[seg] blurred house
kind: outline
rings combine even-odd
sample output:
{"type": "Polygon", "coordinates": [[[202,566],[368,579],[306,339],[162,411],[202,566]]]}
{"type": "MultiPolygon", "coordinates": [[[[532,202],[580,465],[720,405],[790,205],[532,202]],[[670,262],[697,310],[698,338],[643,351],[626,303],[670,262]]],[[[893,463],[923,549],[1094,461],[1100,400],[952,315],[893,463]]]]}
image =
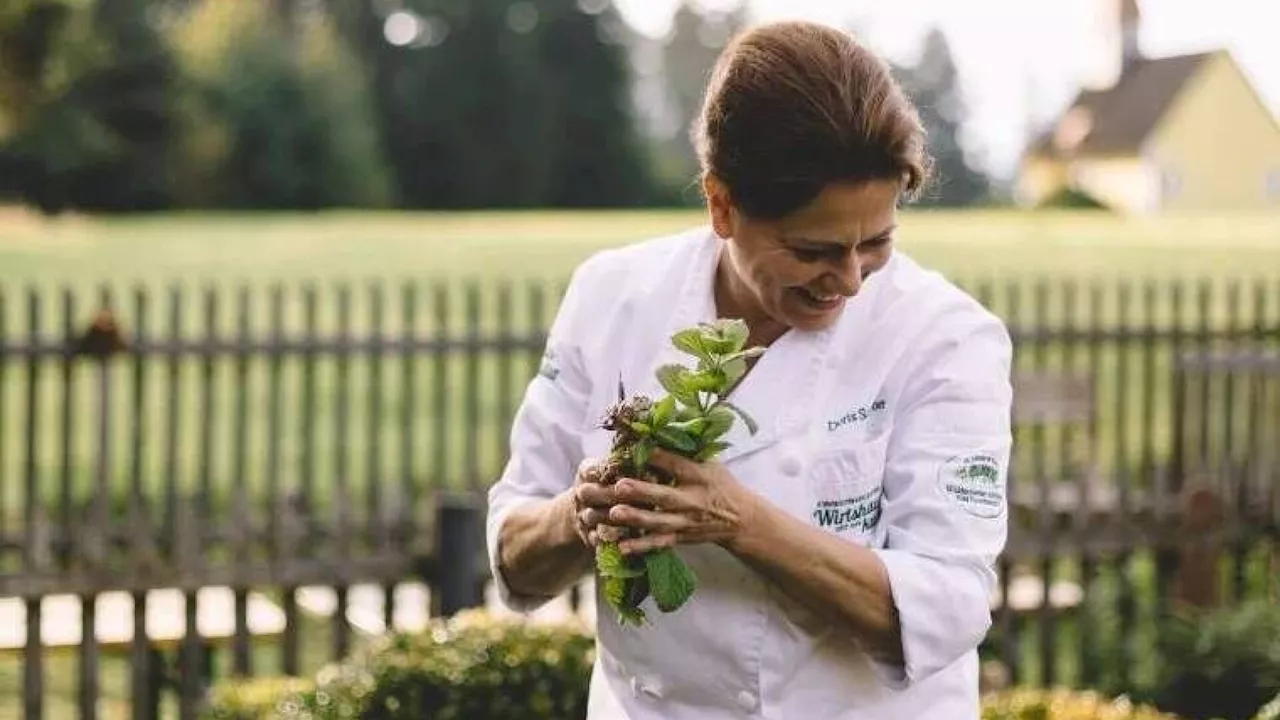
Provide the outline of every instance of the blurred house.
{"type": "Polygon", "coordinates": [[[1119,76],[1109,85],[1083,89],[1056,123],[1027,149],[1016,179],[1017,198],[1023,205],[1038,205],[1070,195],[1086,197],[1124,214],[1143,214],[1167,211],[1280,210],[1280,125],[1241,69],[1226,50],[1155,59],[1141,57],[1138,46],[1139,11],[1135,0],[1119,0],[1115,7],[1120,40],[1119,76]]]}

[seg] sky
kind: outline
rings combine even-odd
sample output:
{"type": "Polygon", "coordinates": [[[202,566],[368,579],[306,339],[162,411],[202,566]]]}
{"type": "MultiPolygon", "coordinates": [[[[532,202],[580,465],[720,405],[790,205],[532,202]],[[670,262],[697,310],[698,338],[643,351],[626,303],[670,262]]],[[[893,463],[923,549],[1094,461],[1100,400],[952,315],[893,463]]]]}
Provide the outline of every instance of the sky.
{"type": "MultiPolygon", "coordinates": [[[[746,0],[752,22],[792,18],[818,20],[858,30],[871,47],[900,63],[913,61],[923,34],[934,24],[942,29],[950,43],[971,112],[964,141],[978,161],[1000,177],[1009,177],[1030,128],[1040,129],[1063,109],[1083,84],[1107,72],[1105,62],[1116,56],[1107,43],[1106,12],[1109,0],[746,0]]],[[[1139,0],[1143,19],[1140,37],[1141,52],[1156,57],[1223,48],[1231,51],[1275,114],[1280,114],[1280,44],[1275,37],[1280,25],[1280,0],[1139,0]]],[[[679,0],[614,0],[622,16],[640,32],[657,37],[665,33],[679,0]]],[[[701,0],[700,4],[711,9],[735,4],[738,0],[701,0]]]]}

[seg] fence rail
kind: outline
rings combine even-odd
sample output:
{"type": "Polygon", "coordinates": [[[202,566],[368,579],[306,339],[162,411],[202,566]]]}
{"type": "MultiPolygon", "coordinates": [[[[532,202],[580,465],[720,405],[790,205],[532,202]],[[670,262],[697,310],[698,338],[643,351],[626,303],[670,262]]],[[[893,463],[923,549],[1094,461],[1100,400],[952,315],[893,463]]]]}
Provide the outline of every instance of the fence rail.
{"type": "MultiPolygon", "coordinates": [[[[481,528],[483,491],[504,464],[507,429],[525,384],[538,370],[547,327],[564,284],[455,284],[351,285],[219,289],[122,292],[107,285],[90,295],[0,288],[0,614],[39,631],[0,637],[21,669],[21,688],[0,688],[32,718],[79,713],[86,718],[113,701],[136,717],[153,717],[166,702],[192,718],[212,673],[308,672],[383,628],[420,626],[424,619],[481,601],[486,572],[481,528]],[[76,666],[62,673],[64,651],[73,652],[76,666]]],[[[1280,526],[1280,281],[1244,283],[981,282],[967,286],[1009,325],[1016,344],[1017,432],[1009,501],[1012,521],[993,631],[983,651],[1006,661],[1016,681],[1091,684],[1139,681],[1162,612],[1175,597],[1191,598],[1192,570],[1207,556],[1229,579],[1210,600],[1274,593],[1272,566],[1280,526]]]]}

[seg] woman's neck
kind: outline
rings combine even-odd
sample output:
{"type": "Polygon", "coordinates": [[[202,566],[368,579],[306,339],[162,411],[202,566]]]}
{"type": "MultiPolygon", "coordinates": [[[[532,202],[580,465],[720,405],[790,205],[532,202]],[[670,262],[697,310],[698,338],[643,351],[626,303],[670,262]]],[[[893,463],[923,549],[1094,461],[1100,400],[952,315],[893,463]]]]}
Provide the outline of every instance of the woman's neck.
{"type": "Polygon", "coordinates": [[[753,295],[730,265],[728,258],[722,253],[718,260],[715,274],[713,294],[717,318],[740,319],[747,324],[749,331],[748,346],[769,346],[787,332],[789,328],[766,314],[756,301],[753,295]]]}

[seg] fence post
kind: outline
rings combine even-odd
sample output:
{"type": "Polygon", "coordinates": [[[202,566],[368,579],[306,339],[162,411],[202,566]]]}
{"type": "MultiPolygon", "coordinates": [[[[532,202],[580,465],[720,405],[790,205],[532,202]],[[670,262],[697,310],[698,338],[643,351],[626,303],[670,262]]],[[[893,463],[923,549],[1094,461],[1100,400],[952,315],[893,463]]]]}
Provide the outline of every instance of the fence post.
{"type": "Polygon", "coordinates": [[[464,609],[481,607],[483,603],[483,578],[476,561],[484,555],[484,509],[472,494],[446,494],[441,497],[437,512],[437,571],[435,595],[439,597],[435,614],[448,617],[464,609]]]}

